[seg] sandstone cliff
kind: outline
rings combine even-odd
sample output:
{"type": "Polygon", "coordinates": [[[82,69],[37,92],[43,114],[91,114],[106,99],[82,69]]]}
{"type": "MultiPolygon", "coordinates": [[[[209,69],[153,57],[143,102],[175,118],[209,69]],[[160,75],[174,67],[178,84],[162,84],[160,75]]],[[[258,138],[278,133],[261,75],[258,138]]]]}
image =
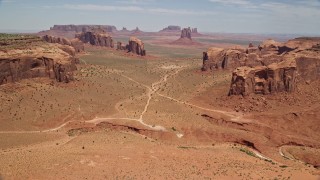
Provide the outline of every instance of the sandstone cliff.
{"type": "MultiPolygon", "coordinates": [[[[320,42],[320,38],[295,38],[297,39],[290,40],[286,43],[279,43],[272,40],[268,40],[264,42],[256,49],[252,49],[248,48],[245,53],[245,58],[247,62],[250,55],[255,54],[258,64],[248,67],[248,64],[242,65],[240,64],[233,74],[229,95],[247,95],[253,93],[260,93],[265,94],[284,91],[289,92],[295,91],[296,82],[308,82],[318,80],[320,77],[320,49],[318,46],[320,42]]],[[[204,59],[210,59],[205,54],[204,52],[204,59]]],[[[212,56],[215,60],[220,59],[212,56]]]]}
{"type": "Polygon", "coordinates": [[[127,47],[128,47],[128,51],[135,54],[143,56],[147,55],[146,54],[146,50],[144,48],[144,43],[139,39],[135,37],[131,37],[129,41],[129,43],[127,47]]]}
{"type": "Polygon", "coordinates": [[[252,68],[246,66],[237,68],[232,75],[231,85],[229,95],[248,95],[252,93],[259,94],[266,94],[285,91],[290,92],[294,91],[296,84],[296,79],[297,67],[296,63],[294,59],[287,59],[287,60],[277,63],[270,64],[269,66],[259,66],[252,68]]]}
{"type": "Polygon", "coordinates": [[[77,60],[74,56],[74,49],[69,46],[57,44],[51,44],[43,42],[39,37],[40,41],[36,40],[26,40],[22,38],[17,39],[11,39],[7,45],[0,48],[0,85],[11,82],[16,82],[22,79],[32,78],[39,77],[48,77],[55,80],[59,82],[69,82],[73,80],[73,71],[77,69],[75,65],[77,60]]]}
{"type": "Polygon", "coordinates": [[[290,52],[295,50],[283,44],[270,39],[265,41],[257,47],[254,47],[251,43],[248,48],[244,49],[221,49],[217,50],[217,48],[210,48],[205,52],[203,52],[203,65],[201,69],[204,71],[210,70],[221,69],[233,69],[238,67],[245,66],[254,67],[260,65],[266,66],[273,63],[277,63],[283,61],[283,55],[290,52]]]}
{"type": "Polygon", "coordinates": [[[110,35],[103,31],[86,31],[88,32],[84,32],[76,34],[76,38],[77,38],[80,40],[84,43],[90,43],[91,45],[100,46],[109,47],[113,48],[114,46],[113,38],[110,35]]]}
{"type": "Polygon", "coordinates": [[[207,52],[203,52],[203,62],[202,71],[212,70],[217,69],[233,69],[233,68],[246,65],[246,59],[247,57],[244,51],[245,50],[237,49],[231,49],[213,48],[209,48],[207,52]]]}

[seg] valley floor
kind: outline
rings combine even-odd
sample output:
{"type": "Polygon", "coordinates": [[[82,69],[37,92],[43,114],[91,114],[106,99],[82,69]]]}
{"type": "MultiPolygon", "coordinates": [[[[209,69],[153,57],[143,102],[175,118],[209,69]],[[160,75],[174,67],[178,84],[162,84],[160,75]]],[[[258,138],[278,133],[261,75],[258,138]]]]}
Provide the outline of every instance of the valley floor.
{"type": "MultiPolygon", "coordinates": [[[[313,134],[319,129],[315,125],[310,133],[302,133],[284,125],[281,115],[276,115],[281,123],[279,127],[274,124],[273,112],[255,113],[236,112],[228,103],[227,91],[229,87],[230,73],[221,71],[212,74],[200,72],[201,60],[191,58],[185,59],[161,58],[141,59],[135,56],[122,56],[121,52],[90,47],[86,55],[80,57],[81,61],[76,76],[77,81],[67,84],[56,84],[41,78],[21,81],[20,83],[4,85],[0,91],[1,103],[0,118],[0,179],[318,179],[320,173],[315,164],[320,163],[319,134],[313,134]],[[305,143],[306,147],[300,146],[305,143]]],[[[316,103],[304,114],[299,114],[299,118],[312,118],[311,122],[320,120],[316,103]]],[[[293,128],[302,127],[298,122],[293,128]]],[[[309,123],[303,128],[309,128],[309,123]]]]}

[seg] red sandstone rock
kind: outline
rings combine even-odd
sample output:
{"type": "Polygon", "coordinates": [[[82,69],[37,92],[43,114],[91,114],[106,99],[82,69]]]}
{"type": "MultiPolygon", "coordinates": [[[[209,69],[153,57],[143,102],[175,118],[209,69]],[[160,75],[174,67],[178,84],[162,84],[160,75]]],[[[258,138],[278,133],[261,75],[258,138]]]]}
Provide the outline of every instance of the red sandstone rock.
{"type": "MultiPolygon", "coordinates": [[[[0,49],[0,85],[11,82],[16,82],[22,79],[32,78],[39,77],[48,77],[54,79],[58,82],[69,82],[73,80],[73,71],[77,69],[75,65],[78,59],[73,56],[75,52],[73,47],[67,45],[53,44],[42,42],[35,41],[33,45],[32,42],[28,42],[30,46],[23,46],[16,48],[4,49],[0,49]]],[[[17,45],[18,47],[21,40],[16,40],[17,45]]]]}
{"type": "Polygon", "coordinates": [[[83,52],[84,50],[84,46],[82,42],[77,39],[72,39],[71,41],[65,38],[59,37],[57,37],[46,35],[42,37],[43,40],[50,43],[56,43],[58,44],[72,46],[75,50],[77,52],[83,52]]]}
{"type": "Polygon", "coordinates": [[[128,51],[133,53],[136,54],[143,56],[147,55],[146,54],[146,52],[144,48],[144,43],[139,39],[135,37],[131,37],[129,41],[128,47],[128,51]]]}
{"type": "Polygon", "coordinates": [[[114,46],[113,40],[111,36],[104,31],[102,30],[103,31],[92,30],[94,31],[81,32],[83,33],[76,34],[76,38],[77,38],[83,42],[86,43],[90,43],[91,45],[100,46],[109,47],[113,48],[114,46]]]}
{"type": "Polygon", "coordinates": [[[295,60],[291,59],[286,60],[279,63],[274,63],[268,66],[259,66],[252,68],[246,66],[237,68],[233,73],[229,95],[248,95],[252,93],[259,94],[266,94],[285,91],[290,92],[294,91],[296,84],[296,72],[297,68],[295,60]]]}

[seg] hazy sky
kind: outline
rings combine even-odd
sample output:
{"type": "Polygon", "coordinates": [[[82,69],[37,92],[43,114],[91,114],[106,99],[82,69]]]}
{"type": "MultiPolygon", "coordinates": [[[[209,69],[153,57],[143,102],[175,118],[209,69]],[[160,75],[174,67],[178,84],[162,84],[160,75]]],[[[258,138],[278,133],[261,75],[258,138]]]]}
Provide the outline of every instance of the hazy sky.
{"type": "Polygon", "coordinates": [[[179,25],[183,27],[198,27],[200,32],[227,32],[250,33],[283,33],[320,34],[320,0],[245,0],[116,0],[15,0],[0,0],[0,30],[42,30],[47,29],[55,24],[96,24],[115,25],[118,29],[125,27],[132,29],[137,26],[141,29],[147,31],[157,31],[168,25],[179,25]]]}

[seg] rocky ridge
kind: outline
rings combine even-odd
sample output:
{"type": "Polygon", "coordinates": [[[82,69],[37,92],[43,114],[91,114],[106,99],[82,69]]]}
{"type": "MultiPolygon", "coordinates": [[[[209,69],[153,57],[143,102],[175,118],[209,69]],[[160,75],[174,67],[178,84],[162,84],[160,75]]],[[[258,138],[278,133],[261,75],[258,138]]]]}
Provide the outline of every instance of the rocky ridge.
{"type": "Polygon", "coordinates": [[[77,52],[84,52],[84,46],[82,42],[78,39],[74,38],[76,39],[68,40],[67,38],[51,36],[47,35],[43,36],[42,35],[42,39],[47,42],[50,43],[59,43],[57,44],[72,46],[75,50],[77,52]]]}

